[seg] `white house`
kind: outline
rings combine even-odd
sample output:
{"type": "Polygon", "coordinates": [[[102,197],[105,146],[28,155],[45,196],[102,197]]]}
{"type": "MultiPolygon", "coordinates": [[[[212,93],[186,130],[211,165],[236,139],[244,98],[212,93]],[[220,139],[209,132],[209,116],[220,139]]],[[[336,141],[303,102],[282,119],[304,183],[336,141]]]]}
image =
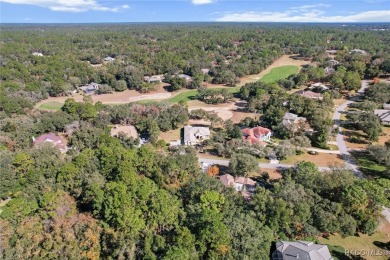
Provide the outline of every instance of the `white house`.
{"type": "Polygon", "coordinates": [[[366,54],[366,51],[365,50],[357,49],[353,49],[348,53],[352,54],[355,53],[362,54],[366,54]]]}
{"type": "Polygon", "coordinates": [[[201,127],[185,126],[184,129],[184,135],[183,142],[184,140],[184,145],[195,145],[201,142],[210,138],[210,129],[207,127],[201,127]]]}
{"type": "Polygon", "coordinates": [[[144,81],[150,83],[161,83],[164,78],[162,75],[155,75],[151,76],[146,76],[144,77],[144,81]]]}
{"type": "Polygon", "coordinates": [[[33,52],[32,54],[33,56],[37,56],[41,57],[44,56],[41,52],[33,52]]]}
{"type": "Polygon", "coordinates": [[[115,61],[115,58],[111,57],[112,56],[108,56],[104,58],[104,61],[108,62],[112,62],[115,61]]]}
{"type": "Polygon", "coordinates": [[[179,74],[176,76],[183,79],[187,82],[192,81],[192,77],[188,75],[184,74],[179,74]]]}
{"type": "Polygon", "coordinates": [[[325,86],[323,83],[319,82],[313,84],[310,84],[312,85],[308,88],[312,90],[313,89],[319,89],[323,91],[329,90],[329,87],[325,86]]]}

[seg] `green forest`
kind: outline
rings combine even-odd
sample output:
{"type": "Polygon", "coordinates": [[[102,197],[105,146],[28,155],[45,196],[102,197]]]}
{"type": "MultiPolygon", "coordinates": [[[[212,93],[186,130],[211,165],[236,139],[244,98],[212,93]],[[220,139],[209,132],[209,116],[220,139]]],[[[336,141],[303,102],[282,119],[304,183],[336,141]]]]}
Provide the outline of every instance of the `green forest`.
{"type": "MultiPolygon", "coordinates": [[[[67,96],[78,87],[93,82],[101,84],[111,91],[135,90],[148,93],[155,85],[143,81],[145,76],[163,74],[174,89],[187,88],[196,89],[196,98],[208,104],[226,103],[234,97],[247,101],[249,112],[262,114],[260,121],[282,139],[292,138],[297,144],[311,142],[314,146],[324,148],[332,125],[329,115],[334,105],[332,101],[344,92],[359,90],[361,79],[390,74],[390,33],[373,30],[375,25],[344,27],[336,25],[196,24],[118,24],[109,25],[1,25],[0,52],[0,259],[269,259],[277,240],[302,240],[317,241],[318,237],[336,233],[346,237],[359,233],[373,234],[378,227],[383,206],[390,207],[390,143],[370,146],[366,152],[386,169],[384,175],[359,178],[346,168],[331,164],[329,172],[323,172],[313,163],[303,161],[288,169],[282,170],[282,179],[270,180],[265,173],[256,179],[258,185],[252,200],[247,200],[232,188],[225,188],[218,178],[205,174],[199,166],[196,149],[190,146],[168,147],[165,142],[158,140],[159,133],[181,128],[190,119],[205,119],[220,127],[212,141],[216,151],[233,162],[223,170],[235,176],[248,174],[256,160],[252,147],[245,150],[236,149],[242,140],[239,126],[201,110],[190,112],[185,102],[155,102],[133,103],[111,106],[94,101],[86,95],[81,103],[70,97],[59,110],[50,112],[33,108],[36,103],[49,97],[67,96]],[[319,67],[307,67],[277,82],[257,82],[245,84],[234,94],[229,88],[209,89],[201,87],[201,82],[212,82],[234,87],[243,76],[259,73],[283,54],[298,54],[301,59],[313,59],[319,67]],[[316,132],[308,138],[286,131],[280,127],[281,118],[288,110],[305,117],[316,132]],[[326,80],[336,87],[325,93],[322,101],[316,101],[286,92],[312,80],[326,80]],[[58,133],[65,137],[68,149],[65,154],[48,144],[33,148],[33,138],[49,132],[58,133]],[[109,133],[114,124],[133,125],[148,142],[142,146],[136,139],[122,135],[113,138],[109,133]],[[341,51],[337,57],[341,64],[332,75],[325,75],[324,68],[328,60],[322,55],[328,48],[341,51]],[[188,86],[172,75],[184,73],[193,77],[193,82],[188,86]],[[364,49],[369,55],[361,56],[348,53],[355,48],[364,49]],[[104,62],[105,57],[116,58],[111,62],[104,62]],[[211,71],[205,75],[200,70],[205,68],[211,71]]],[[[374,84],[367,92],[361,107],[390,102],[390,84],[374,84]]],[[[379,120],[362,114],[349,117],[351,125],[367,131],[372,140],[378,139],[380,132],[367,130],[379,120]]],[[[254,126],[259,123],[249,119],[241,121],[240,126],[254,126]]],[[[281,145],[276,152],[281,157],[290,155],[281,145]]]]}

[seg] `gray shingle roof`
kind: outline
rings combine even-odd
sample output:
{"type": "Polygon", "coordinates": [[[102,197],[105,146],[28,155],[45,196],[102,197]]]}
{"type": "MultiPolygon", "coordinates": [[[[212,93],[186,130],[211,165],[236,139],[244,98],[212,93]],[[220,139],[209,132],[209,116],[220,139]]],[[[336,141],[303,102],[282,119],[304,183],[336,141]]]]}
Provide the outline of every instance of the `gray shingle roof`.
{"type": "Polygon", "coordinates": [[[272,260],[298,260],[296,259],[305,260],[334,260],[330,254],[328,247],[325,245],[321,245],[308,241],[299,241],[293,242],[285,241],[281,241],[276,244],[276,251],[272,255],[272,260]]]}
{"type": "Polygon", "coordinates": [[[381,122],[384,122],[389,123],[390,121],[390,110],[378,109],[379,110],[374,110],[374,114],[378,116],[380,118],[381,122]]]}

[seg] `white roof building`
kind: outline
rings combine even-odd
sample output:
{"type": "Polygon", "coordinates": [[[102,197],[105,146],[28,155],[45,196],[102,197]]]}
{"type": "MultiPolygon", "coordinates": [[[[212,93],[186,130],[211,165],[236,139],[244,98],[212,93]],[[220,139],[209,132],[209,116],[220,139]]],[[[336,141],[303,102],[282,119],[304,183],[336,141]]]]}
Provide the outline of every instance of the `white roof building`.
{"type": "Polygon", "coordinates": [[[357,49],[353,49],[349,52],[350,54],[357,53],[362,54],[366,54],[366,51],[365,50],[357,49]]]}
{"type": "Polygon", "coordinates": [[[155,75],[151,76],[146,76],[144,77],[144,81],[148,82],[149,83],[161,83],[164,78],[163,76],[159,75],[155,75]]]}
{"type": "Polygon", "coordinates": [[[110,56],[106,56],[108,57],[104,58],[104,61],[111,62],[115,61],[115,58],[114,58],[110,56]]]}
{"type": "Polygon", "coordinates": [[[44,56],[41,52],[33,52],[32,55],[35,56],[41,56],[39,57],[44,56]]]}
{"type": "Polygon", "coordinates": [[[320,89],[324,91],[326,90],[330,90],[329,89],[327,86],[320,82],[316,82],[318,83],[310,84],[312,85],[308,88],[312,90],[313,89],[319,88],[320,89]]]}
{"type": "Polygon", "coordinates": [[[187,81],[191,81],[192,79],[192,77],[188,75],[184,74],[178,74],[177,77],[185,79],[187,81]]]}
{"type": "Polygon", "coordinates": [[[210,138],[210,129],[207,127],[201,127],[185,126],[184,129],[184,140],[183,138],[184,145],[195,145],[205,140],[210,138]]]}

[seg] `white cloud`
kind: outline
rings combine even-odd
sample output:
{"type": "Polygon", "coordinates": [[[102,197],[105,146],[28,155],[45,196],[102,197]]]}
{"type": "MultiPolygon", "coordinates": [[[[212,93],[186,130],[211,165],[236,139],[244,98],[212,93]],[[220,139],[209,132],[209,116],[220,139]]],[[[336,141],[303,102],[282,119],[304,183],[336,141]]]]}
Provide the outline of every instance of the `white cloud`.
{"type": "Polygon", "coordinates": [[[192,0],[192,4],[197,5],[201,5],[214,3],[216,1],[214,0],[192,0]]]}
{"type": "Polygon", "coordinates": [[[100,4],[95,0],[0,0],[0,2],[4,2],[14,4],[20,4],[33,5],[42,7],[47,8],[54,11],[71,12],[83,12],[91,10],[96,11],[107,11],[116,12],[122,9],[127,9],[130,7],[127,5],[123,5],[120,7],[107,7],[100,4]]]}
{"type": "Polygon", "coordinates": [[[315,9],[319,7],[329,7],[329,5],[321,4],[316,5],[307,5],[299,7],[294,7],[285,11],[275,12],[268,12],[264,11],[256,12],[252,11],[231,13],[226,13],[222,16],[216,19],[216,21],[231,22],[320,22],[318,23],[341,22],[390,22],[390,10],[384,10],[368,11],[357,13],[351,13],[343,15],[328,15],[322,10],[315,9]]]}

